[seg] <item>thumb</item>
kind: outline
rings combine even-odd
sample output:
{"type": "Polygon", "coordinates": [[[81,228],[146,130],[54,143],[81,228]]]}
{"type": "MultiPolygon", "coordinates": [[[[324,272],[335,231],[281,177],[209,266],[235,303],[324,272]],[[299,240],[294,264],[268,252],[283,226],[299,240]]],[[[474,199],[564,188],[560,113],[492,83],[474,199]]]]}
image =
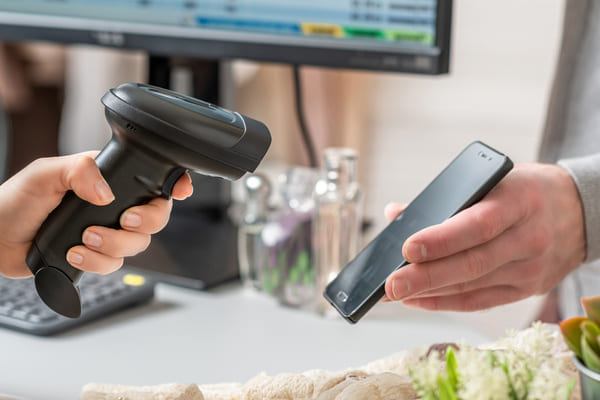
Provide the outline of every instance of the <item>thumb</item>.
{"type": "Polygon", "coordinates": [[[55,157],[37,160],[33,165],[30,185],[37,188],[47,194],[49,190],[59,195],[63,195],[67,191],[72,190],[78,197],[95,205],[105,205],[111,203],[114,199],[114,194],[105,180],[93,158],[92,157],[98,152],[89,152],[74,155],[59,157],[55,157]]]}

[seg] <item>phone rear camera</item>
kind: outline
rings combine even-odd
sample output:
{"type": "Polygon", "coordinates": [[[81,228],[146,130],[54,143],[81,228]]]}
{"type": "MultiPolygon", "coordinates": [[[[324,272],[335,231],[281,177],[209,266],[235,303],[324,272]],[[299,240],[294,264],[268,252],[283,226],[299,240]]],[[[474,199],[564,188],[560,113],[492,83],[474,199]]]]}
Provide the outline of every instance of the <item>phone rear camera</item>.
{"type": "Polygon", "coordinates": [[[344,303],[348,300],[348,296],[346,292],[343,291],[339,291],[336,296],[339,301],[343,303],[344,303]]]}

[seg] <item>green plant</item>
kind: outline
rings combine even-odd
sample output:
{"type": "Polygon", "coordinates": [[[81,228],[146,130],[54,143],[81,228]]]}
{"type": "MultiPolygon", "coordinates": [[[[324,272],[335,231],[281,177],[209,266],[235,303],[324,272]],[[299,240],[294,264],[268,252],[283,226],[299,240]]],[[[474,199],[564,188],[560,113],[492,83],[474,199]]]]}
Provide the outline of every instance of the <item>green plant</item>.
{"type": "Polygon", "coordinates": [[[459,382],[458,368],[453,348],[449,347],[446,353],[445,366],[446,374],[440,374],[438,375],[434,386],[428,385],[422,382],[418,379],[409,367],[409,372],[413,380],[413,384],[417,392],[423,400],[458,400],[457,393],[459,382]]]}
{"type": "Polygon", "coordinates": [[[445,358],[440,350],[430,349],[424,354],[420,353],[410,360],[408,369],[416,392],[420,399],[427,400],[569,400],[576,381],[565,367],[568,359],[557,357],[552,353],[555,343],[560,342],[560,333],[553,327],[539,323],[534,323],[531,328],[513,333],[507,338],[494,343],[495,350],[476,348],[465,344],[446,348],[445,358]]]}
{"type": "Polygon", "coordinates": [[[600,373],[600,296],[581,298],[581,303],[586,313],[586,317],[574,317],[561,322],[560,327],[564,340],[569,347],[586,366],[591,370],[600,373]]]}

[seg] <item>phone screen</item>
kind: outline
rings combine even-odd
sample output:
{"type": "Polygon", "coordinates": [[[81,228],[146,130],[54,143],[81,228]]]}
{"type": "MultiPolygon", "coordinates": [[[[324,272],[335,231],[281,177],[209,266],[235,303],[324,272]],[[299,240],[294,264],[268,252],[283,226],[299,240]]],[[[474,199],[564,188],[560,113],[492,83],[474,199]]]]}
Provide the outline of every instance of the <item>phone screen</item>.
{"type": "Polygon", "coordinates": [[[325,296],[345,318],[353,314],[383,287],[388,276],[397,269],[407,264],[402,255],[402,248],[406,239],[422,229],[442,222],[480,199],[509,171],[513,164],[507,157],[476,141],[460,153],[409,205],[402,214],[393,221],[349,263],[326,289],[325,296]]]}

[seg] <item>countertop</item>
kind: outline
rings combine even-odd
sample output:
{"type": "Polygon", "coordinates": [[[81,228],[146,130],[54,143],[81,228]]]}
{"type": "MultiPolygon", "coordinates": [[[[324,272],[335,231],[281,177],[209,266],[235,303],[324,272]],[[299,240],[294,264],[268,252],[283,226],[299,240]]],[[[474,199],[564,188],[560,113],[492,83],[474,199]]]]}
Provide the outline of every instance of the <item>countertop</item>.
{"type": "Polygon", "coordinates": [[[264,294],[241,288],[240,284],[230,284],[213,291],[198,291],[160,284],[156,288],[154,300],[148,304],[127,310],[55,337],[36,337],[7,330],[0,330],[1,362],[0,393],[31,399],[59,400],[76,399],[83,385],[90,382],[115,383],[134,385],[152,385],[171,382],[203,384],[225,382],[244,382],[262,371],[272,374],[319,369],[337,370],[358,366],[402,350],[441,342],[465,340],[473,345],[492,340],[478,331],[446,315],[408,309],[397,303],[378,304],[359,324],[351,325],[340,318],[326,318],[308,311],[288,308],[279,305],[276,300],[264,294]]]}

